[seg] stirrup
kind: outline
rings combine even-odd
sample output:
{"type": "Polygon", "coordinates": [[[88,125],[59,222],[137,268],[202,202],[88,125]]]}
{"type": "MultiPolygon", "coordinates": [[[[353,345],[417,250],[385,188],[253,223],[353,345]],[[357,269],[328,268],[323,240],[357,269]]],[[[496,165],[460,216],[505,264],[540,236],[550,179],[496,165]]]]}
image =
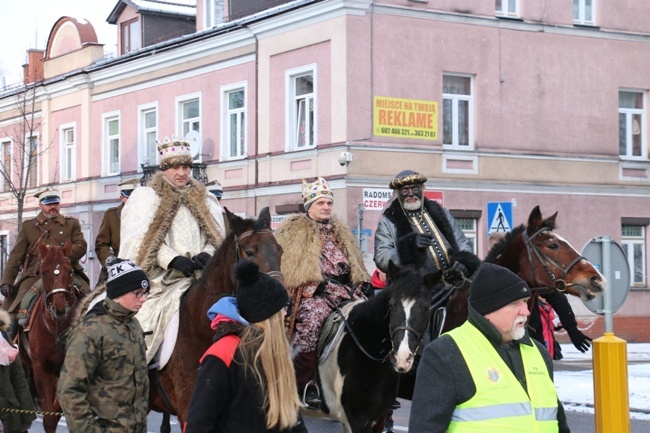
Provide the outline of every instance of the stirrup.
{"type": "Polygon", "coordinates": [[[318,385],[314,380],[310,380],[305,386],[302,397],[302,403],[305,408],[312,409],[320,409],[322,401],[320,395],[320,391],[318,385]]]}

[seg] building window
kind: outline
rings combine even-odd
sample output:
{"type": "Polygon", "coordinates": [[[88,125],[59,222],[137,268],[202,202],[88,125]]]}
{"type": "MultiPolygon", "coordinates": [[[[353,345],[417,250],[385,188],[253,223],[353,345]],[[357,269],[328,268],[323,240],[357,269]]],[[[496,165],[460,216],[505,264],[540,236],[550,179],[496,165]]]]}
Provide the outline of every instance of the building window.
{"type": "Polygon", "coordinates": [[[2,149],[2,173],[3,175],[0,180],[2,183],[2,191],[9,191],[10,187],[12,171],[11,146],[11,140],[2,141],[1,145],[2,149]]]}
{"type": "Polygon", "coordinates": [[[473,149],[471,128],[473,112],[472,85],[472,80],[470,76],[443,75],[443,145],[447,147],[459,149],[473,149]]]}
{"type": "Polygon", "coordinates": [[[647,151],[645,128],[644,94],[642,92],[628,91],[619,91],[619,154],[624,157],[633,158],[645,158],[647,151]]]}
{"type": "Polygon", "coordinates": [[[4,275],[6,267],[6,263],[8,259],[9,252],[8,235],[5,233],[0,233],[0,275],[4,275]]]}
{"type": "Polygon", "coordinates": [[[149,108],[140,108],[139,130],[140,130],[140,147],[139,151],[140,159],[140,164],[149,165],[155,165],[157,161],[157,141],[158,135],[157,120],[157,107],[149,108]]]}
{"type": "Polygon", "coordinates": [[[314,70],[316,65],[287,72],[287,85],[288,95],[287,99],[288,103],[287,110],[287,128],[288,150],[296,150],[316,146],[316,70],[314,70]]]}
{"type": "Polygon", "coordinates": [[[138,19],[134,19],[121,24],[121,41],[122,55],[127,53],[141,48],[141,44],[140,25],[138,19]]]}
{"type": "Polygon", "coordinates": [[[473,254],[477,254],[477,241],[476,243],[477,235],[477,219],[473,218],[455,218],[457,224],[462,230],[465,235],[469,241],[471,245],[473,254]]]}
{"type": "Polygon", "coordinates": [[[28,149],[24,163],[26,168],[24,175],[27,179],[27,188],[35,188],[38,183],[38,176],[39,166],[38,162],[39,152],[39,140],[38,136],[32,136],[26,138],[25,148],[28,149]]]}
{"type": "Polygon", "coordinates": [[[622,234],[621,241],[622,247],[626,254],[628,259],[630,269],[631,281],[631,285],[637,287],[646,287],[646,259],[645,255],[646,247],[646,227],[641,225],[622,225],[622,234]]]}
{"type": "Polygon", "coordinates": [[[70,181],[75,179],[76,159],[76,152],[75,129],[74,125],[64,125],[60,127],[61,133],[60,139],[61,147],[61,181],[70,181]]]}
{"type": "Polygon", "coordinates": [[[198,98],[189,100],[179,102],[180,123],[179,128],[181,137],[186,137],[189,132],[193,131],[200,132],[200,102],[198,98]]]}
{"type": "Polygon", "coordinates": [[[120,173],[120,120],[119,115],[105,115],[104,122],[104,136],[105,168],[105,175],[115,175],[120,173]]]}
{"type": "Polygon", "coordinates": [[[595,6],[596,0],[573,0],[573,20],[574,24],[589,25],[595,25],[595,6]]]}
{"type": "Polygon", "coordinates": [[[226,151],[224,155],[225,159],[232,159],[245,157],[247,153],[246,118],[246,88],[236,85],[234,86],[222,87],[222,100],[224,117],[222,120],[222,129],[223,133],[222,140],[222,146],[226,151]]]}
{"type": "Polygon", "coordinates": [[[495,11],[497,16],[500,16],[518,18],[519,16],[519,0],[496,0],[495,5],[495,11]]]}
{"type": "Polygon", "coordinates": [[[205,28],[210,28],[214,26],[224,22],[224,0],[204,0],[204,8],[205,28]]]}

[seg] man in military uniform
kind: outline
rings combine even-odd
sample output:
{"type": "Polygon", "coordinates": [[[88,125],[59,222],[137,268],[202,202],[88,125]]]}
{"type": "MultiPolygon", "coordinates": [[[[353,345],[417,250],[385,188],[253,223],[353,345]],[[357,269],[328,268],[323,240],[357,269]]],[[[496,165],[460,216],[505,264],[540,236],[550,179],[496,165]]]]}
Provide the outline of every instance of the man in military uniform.
{"type": "Polygon", "coordinates": [[[39,266],[40,262],[39,244],[43,242],[47,245],[58,245],[63,246],[66,240],[70,240],[72,244],[70,260],[75,273],[75,282],[82,285],[87,291],[89,287],[89,281],[78,261],[87,253],[87,243],[83,235],[79,221],[74,218],[64,216],[60,214],[60,196],[58,191],[52,188],[48,188],[38,192],[34,195],[39,201],[40,212],[34,219],[26,220],[22,223],[15,245],[9,256],[0,287],[0,292],[5,297],[3,308],[11,314],[12,323],[8,332],[12,339],[17,329],[16,313],[24,296],[40,278],[39,266]]]}
{"type": "Polygon", "coordinates": [[[123,208],[131,193],[136,187],[139,182],[137,179],[132,179],[120,183],[120,206],[109,208],[104,214],[103,218],[95,243],[95,251],[102,267],[97,285],[105,281],[107,277],[106,264],[106,259],[112,255],[117,257],[119,253],[120,241],[120,232],[121,216],[123,208]]]}

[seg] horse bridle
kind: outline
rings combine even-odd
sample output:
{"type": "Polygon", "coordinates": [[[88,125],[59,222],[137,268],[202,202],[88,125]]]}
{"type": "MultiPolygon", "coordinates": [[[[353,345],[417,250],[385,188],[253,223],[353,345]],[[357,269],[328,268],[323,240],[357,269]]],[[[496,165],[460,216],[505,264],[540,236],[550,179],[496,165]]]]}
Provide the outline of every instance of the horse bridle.
{"type": "MultiPolygon", "coordinates": [[[[45,294],[45,308],[49,311],[51,316],[54,321],[57,317],[53,306],[51,305],[50,300],[52,296],[58,293],[64,293],[66,296],[66,309],[63,317],[67,317],[68,314],[71,308],[70,299],[75,296],[74,291],[75,291],[74,280],[74,272],[72,269],[70,272],[70,285],[66,288],[56,288],[50,291],[45,294]]],[[[60,264],[57,264],[52,272],[53,274],[58,276],[60,273],[60,264]]]]}
{"type": "MultiPolygon", "coordinates": [[[[274,235],[272,229],[260,229],[256,231],[254,230],[249,230],[241,234],[235,238],[235,251],[236,259],[235,263],[238,263],[241,259],[240,255],[241,253],[240,241],[244,238],[250,236],[255,233],[268,234],[274,235]]],[[[275,279],[282,278],[284,277],[281,271],[270,271],[265,273],[275,279]]]]}
{"type": "Polygon", "coordinates": [[[586,258],[580,254],[575,258],[564,268],[559,264],[545,254],[540,251],[537,246],[532,243],[532,240],[538,235],[551,229],[547,227],[540,228],[530,236],[524,230],[523,235],[525,243],[534,286],[531,290],[536,291],[555,290],[559,292],[565,292],[570,287],[577,283],[567,283],[566,280],[569,271],[581,260],[586,258]],[[553,282],[554,286],[538,286],[533,260],[533,252],[553,282]],[[547,264],[547,262],[562,272],[562,278],[558,280],[547,264]]]}

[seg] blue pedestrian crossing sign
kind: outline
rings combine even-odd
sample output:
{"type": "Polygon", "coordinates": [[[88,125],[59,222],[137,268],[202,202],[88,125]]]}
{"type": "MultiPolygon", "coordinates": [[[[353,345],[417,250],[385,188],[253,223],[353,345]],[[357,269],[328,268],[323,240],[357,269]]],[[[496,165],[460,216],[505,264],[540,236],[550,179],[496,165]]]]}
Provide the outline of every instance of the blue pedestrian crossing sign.
{"type": "Polygon", "coordinates": [[[512,208],[512,202],[487,202],[487,211],[488,235],[489,235],[495,232],[508,232],[512,230],[513,223],[512,208]]]}

